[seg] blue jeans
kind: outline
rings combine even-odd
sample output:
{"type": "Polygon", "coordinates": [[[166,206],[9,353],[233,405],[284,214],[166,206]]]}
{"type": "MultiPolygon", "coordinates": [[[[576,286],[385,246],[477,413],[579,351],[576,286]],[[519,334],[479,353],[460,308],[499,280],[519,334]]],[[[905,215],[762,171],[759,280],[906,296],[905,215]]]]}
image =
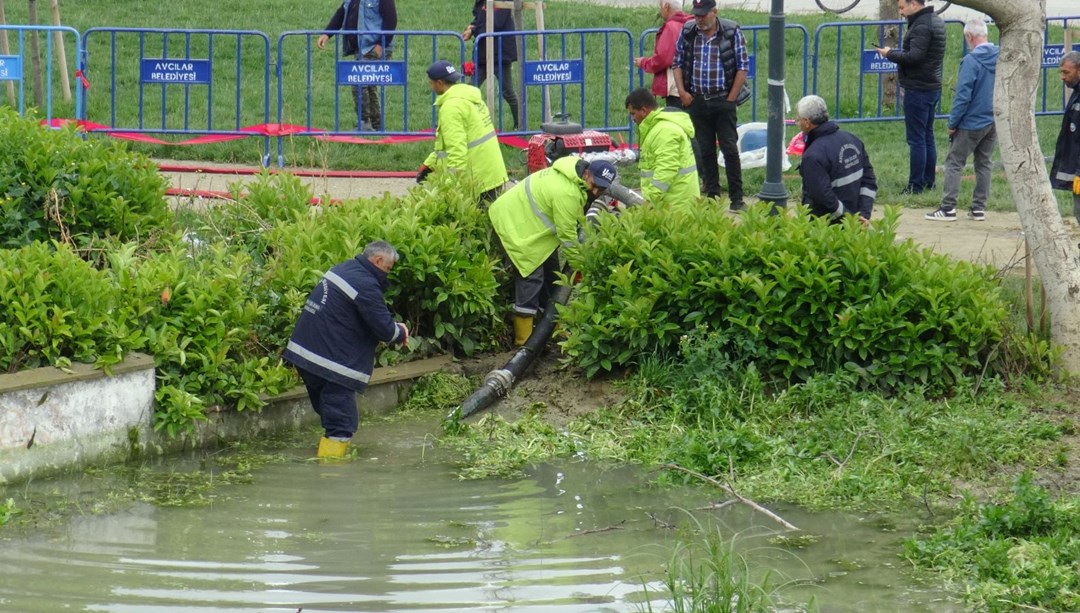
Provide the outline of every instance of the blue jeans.
{"type": "Polygon", "coordinates": [[[905,116],[906,138],[909,148],[909,171],[908,190],[915,192],[924,191],[934,187],[937,154],[934,133],[934,120],[937,106],[941,96],[941,90],[924,90],[908,88],[904,90],[903,108],[905,116]]]}

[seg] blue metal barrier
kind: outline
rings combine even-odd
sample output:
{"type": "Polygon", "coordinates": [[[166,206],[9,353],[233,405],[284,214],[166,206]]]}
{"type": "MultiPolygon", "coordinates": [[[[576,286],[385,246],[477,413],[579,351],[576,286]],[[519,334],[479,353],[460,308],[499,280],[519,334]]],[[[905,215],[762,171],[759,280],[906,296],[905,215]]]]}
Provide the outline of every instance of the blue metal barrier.
{"type": "Polygon", "coordinates": [[[284,32],[278,39],[276,75],[278,88],[278,123],[299,125],[307,136],[336,135],[360,135],[365,102],[360,94],[365,88],[375,88],[382,125],[364,129],[363,134],[413,134],[431,131],[435,123],[435,110],[430,103],[434,98],[426,73],[428,66],[437,59],[447,60],[460,67],[465,57],[464,42],[457,32],[403,31],[372,32],[380,37],[392,36],[390,56],[375,60],[360,60],[342,54],[341,35],[330,38],[334,50],[313,50],[311,43],[321,35],[340,34],[339,32],[307,31],[284,32]]]}
{"type": "MultiPolygon", "coordinates": [[[[895,71],[895,64],[878,57],[873,47],[883,47],[886,36],[895,28],[896,41],[902,41],[907,20],[895,21],[870,21],[825,23],[818,26],[814,33],[813,78],[812,91],[826,100],[837,122],[893,120],[903,119],[898,84],[891,96],[886,96],[886,81],[895,71]],[[827,50],[823,41],[823,34],[835,30],[835,46],[827,50]],[[832,65],[821,62],[824,57],[836,57],[832,65]]],[[[966,50],[962,33],[963,22],[956,20],[945,20],[949,41],[943,67],[943,93],[938,110],[938,118],[947,117],[947,105],[951,104],[951,95],[947,95],[954,87],[961,59],[966,50]],[[954,52],[958,44],[963,49],[959,55],[954,52]]]]}
{"type": "MultiPolygon", "coordinates": [[[[813,92],[825,98],[835,115],[835,119],[842,122],[863,121],[896,120],[903,118],[898,87],[894,96],[886,100],[883,86],[886,76],[895,72],[895,65],[876,56],[872,46],[882,46],[887,28],[895,28],[898,42],[902,40],[906,21],[867,21],[822,24],[815,30],[813,62],[813,92]],[[836,29],[835,48],[829,50],[836,57],[835,68],[829,69],[821,60],[827,54],[821,33],[836,29]],[[853,85],[845,78],[855,73],[850,67],[855,60],[856,53],[860,53],[857,85],[853,85]],[[858,28],[857,45],[852,42],[856,37],[849,37],[846,42],[842,33],[858,28]],[[873,99],[874,105],[868,109],[866,102],[873,99]],[[819,87],[831,90],[823,93],[819,87]]],[[[1056,63],[1047,61],[1063,48],[1062,42],[1064,27],[1069,20],[1080,20],[1080,17],[1053,17],[1046,19],[1044,38],[1046,46],[1039,90],[1040,108],[1036,109],[1036,115],[1061,114],[1066,98],[1064,88],[1056,78],[1056,63]]],[[[956,20],[946,20],[947,31],[951,31],[949,50],[958,48],[952,41],[959,41],[960,55],[947,52],[943,72],[943,93],[937,117],[947,118],[959,69],[959,62],[968,51],[962,35],[963,22],[956,20]]]]}
{"type": "MultiPolygon", "coordinates": [[[[478,36],[473,58],[475,62],[479,46],[488,38],[494,38],[496,49],[502,37],[516,37],[525,56],[519,61],[524,95],[518,133],[536,131],[542,121],[546,121],[556,114],[568,114],[584,126],[601,131],[631,131],[632,124],[623,104],[626,95],[633,87],[633,36],[626,29],[583,29],[484,33],[478,36]],[[612,83],[622,84],[613,92],[612,83]]],[[[497,104],[499,126],[505,125],[504,117],[505,107],[501,99],[497,104]]]]}
{"type": "Polygon", "coordinates": [[[14,49],[9,47],[6,53],[0,49],[0,101],[6,99],[9,105],[17,109],[20,115],[24,115],[28,106],[26,84],[27,80],[34,82],[30,37],[45,34],[43,75],[40,75],[44,108],[37,109],[49,123],[56,115],[54,94],[56,86],[63,86],[62,80],[67,79],[69,88],[73,89],[73,106],[68,116],[79,117],[82,111],[83,91],[80,81],[72,75],[59,74],[56,58],[57,38],[70,36],[73,44],[64,43],[66,61],[72,73],[79,64],[76,60],[81,41],[80,33],[70,27],[0,25],[0,31],[15,33],[14,49]]]}
{"type": "MultiPolygon", "coordinates": [[[[785,88],[790,99],[797,100],[808,92],[809,74],[809,42],[810,36],[808,30],[800,24],[786,24],[785,29],[785,50],[801,49],[801,65],[796,75],[802,77],[799,89],[793,92],[790,88],[790,84],[785,79],[785,88]]],[[[750,58],[750,70],[747,76],[749,86],[753,86],[757,81],[759,65],[766,72],[768,64],[768,50],[762,51],[758,41],[763,33],[767,42],[768,25],[763,25],[739,26],[747,40],[747,51],[750,58]]],[[[649,56],[655,45],[656,27],[644,31],[638,39],[638,56],[649,56]],[[653,45],[645,46],[651,37],[653,45]]],[[[767,102],[767,87],[755,88],[754,95],[750,102],[750,122],[758,121],[758,106],[767,102]]],[[[645,71],[638,69],[638,86],[650,86],[645,71]]]]}
{"type": "MultiPolygon", "coordinates": [[[[84,34],[82,46],[82,71],[90,81],[92,92],[102,91],[102,95],[87,94],[84,119],[104,124],[112,131],[148,134],[247,135],[263,133],[249,127],[269,123],[270,67],[270,42],[266,35],[258,31],[124,28],[92,28],[84,34]],[[244,94],[253,90],[258,91],[256,108],[244,108],[244,94]]],[[[268,163],[269,137],[263,136],[264,163],[268,163]]]]}
{"type": "MultiPolygon", "coordinates": [[[[1080,15],[1065,17],[1053,17],[1045,19],[1044,40],[1044,50],[1041,68],[1040,90],[1038,94],[1041,108],[1036,109],[1036,115],[1042,115],[1061,114],[1071,92],[1066,89],[1058,74],[1060,58],[1064,53],[1064,31],[1069,21],[1080,21],[1080,15]]],[[[1073,42],[1073,50],[1080,51],[1080,41],[1073,42]]]]}

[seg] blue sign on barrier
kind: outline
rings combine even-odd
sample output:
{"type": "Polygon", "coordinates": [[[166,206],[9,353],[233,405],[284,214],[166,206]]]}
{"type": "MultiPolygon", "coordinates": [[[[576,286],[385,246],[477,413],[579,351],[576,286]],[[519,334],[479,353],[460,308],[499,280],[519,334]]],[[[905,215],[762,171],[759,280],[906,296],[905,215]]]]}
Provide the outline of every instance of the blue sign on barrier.
{"type": "MultiPolygon", "coordinates": [[[[1042,68],[1057,68],[1060,64],[1060,59],[1065,55],[1064,44],[1054,44],[1050,45],[1045,45],[1043,49],[1042,68]]],[[[1073,51],[1080,51],[1080,43],[1073,45],[1073,51]]]]}
{"type": "Polygon", "coordinates": [[[22,61],[20,56],[0,56],[0,80],[21,80],[23,72],[22,69],[22,61]]]}
{"type": "Polygon", "coordinates": [[[526,61],[523,65],[523,78],[525,85],[555,85],[577,83],[584,83],[584,74],[583,61],[579,59],[560,59],[561,60],[526,61]]]}
{"type": "Polygon", "coordinates": [[[207,59],[198,59],[182,58],[178,59],[164,58],[143,58],[140,65],[140,82],[158,84],[211,84],[211,62],[207,59]]]}
{"type": "Polygon", "coordinates": [[[893,62],[879,55],[876,50],[863,50],[862,55],[861,73],[875,73],[879,74],[888,73],[892,73],[897,71],[897,65],[893,62]]]}
{"type": "Polygon", "coordinates": [[[337,84],[342,85],[365,85],[370,86],[405,85],[407,80],[407,67],[405,62],[401,61],[337,61],[337,84]]]}

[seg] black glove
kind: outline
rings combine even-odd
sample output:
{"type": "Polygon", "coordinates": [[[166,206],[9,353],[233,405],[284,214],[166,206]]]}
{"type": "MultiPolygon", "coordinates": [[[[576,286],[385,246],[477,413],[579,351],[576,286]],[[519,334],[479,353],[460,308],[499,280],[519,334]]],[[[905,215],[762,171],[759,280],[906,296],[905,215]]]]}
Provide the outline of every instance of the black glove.
{"type": "Polygon", "coordinates": [[[416,182],[419,184],[424,182],[428,176],[432,171],[432,169],[425,165],[422,165],[416,177],[416,182]]]}

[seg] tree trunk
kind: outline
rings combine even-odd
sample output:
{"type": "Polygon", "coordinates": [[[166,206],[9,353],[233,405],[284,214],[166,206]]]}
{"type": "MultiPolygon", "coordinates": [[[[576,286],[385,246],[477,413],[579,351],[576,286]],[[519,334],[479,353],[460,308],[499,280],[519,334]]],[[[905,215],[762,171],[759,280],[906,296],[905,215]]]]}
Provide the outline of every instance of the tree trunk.
{"type": "MultiPolygon", "coordinates": [[[[897,73],[889,73],[882,77],[883,102],[891,105],[897,98],[897,73]]],[[[878,46],[896,48],[899,41],[899,28],[893,25],[879,27],[879,42],[878,46]]],[[[884,21],[900,20],[898,4],[895,0],[879,0],[879,12],[878,19],[884,21]]]]}
{"type": "Polygon", "coordinates": [[[1045,21],[1045,0],[1014,0],[1010,2],[995,0],[960,0],[957,4],[984,12],[993,19],[1000,31],[1000,54],[997,66],[994,96],[994,114],[1004,169],[1026,238],[1030,246],[1036,269],[1046,291],[1051,320],[1051,340],[1063,349],[1063,368],[1074,373],[1080,372],[1080,267],[1077,248],[1065,227],[1050,185],[1043,153],[1037,138],[1034,112],[1036,99],[1035,94],[1040,77],[1045,21]]]}

